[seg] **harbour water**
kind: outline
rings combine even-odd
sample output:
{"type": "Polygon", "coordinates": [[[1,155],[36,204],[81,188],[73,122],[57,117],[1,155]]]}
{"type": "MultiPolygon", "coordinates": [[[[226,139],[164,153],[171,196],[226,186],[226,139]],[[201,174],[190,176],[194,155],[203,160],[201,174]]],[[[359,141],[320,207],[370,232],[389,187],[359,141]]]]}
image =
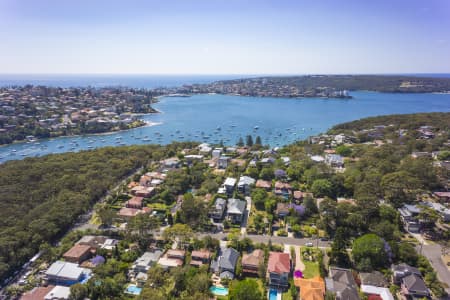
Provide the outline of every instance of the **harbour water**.
{"type": "Polygon", "coordinates": [[[354,99],[329,99],[315,98],[293,99],[247,97],[220,95],[195,95],[191,97],[169,97],[160,99],[160,102],[153,106],[162,113],[146,115],[142,119],[153,123],[154,125],[108,134],[57,138],[28,143],[17,143],[0,147],[0,162],[16,159],[71,151],[90,150],[98,147],[156,143],[165,144],[175,141],[193,141],[215,143],[222,142],[226,145],[235,145],[239,138],[247,135],[260,136],[264,145],[281,146],[325,131],[335,124],[371,116],[401,113],[432,112],[450,112],[450,94],[396,94],[359,91],[350,93],[354,99]]]}

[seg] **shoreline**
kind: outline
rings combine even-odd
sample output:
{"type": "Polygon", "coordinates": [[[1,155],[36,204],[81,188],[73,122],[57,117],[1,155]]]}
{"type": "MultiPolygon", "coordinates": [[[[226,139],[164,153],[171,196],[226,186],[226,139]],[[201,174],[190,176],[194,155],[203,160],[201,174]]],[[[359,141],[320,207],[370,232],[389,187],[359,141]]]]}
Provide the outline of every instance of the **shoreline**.
{"type": "MultiPolygon", "coordinates": [[[[67,135],[63,135],[55,136],[47,138],[37,139],[37,137],[35,141],[31,142],[25,141],[27,140],[13,141],[12,143],[0,145],[0,148],[6,147],[14,145],[27,144],[32,144],[37,142],[50,140],[60,138],[70,138],[79,137],[100,136],[104,136],[113,134],[121,132],[124,132],[140,128],[149,127],[155,126],[163,124],[162,122],[154,122],[141,119],[139,120],[144,123],[143,125],[131,128],[104,132],[97,133],[79,134],[67,135]]],[[[153,114],[154,113],[150,113],[146,114],[142,114],[142,116],[147,115],[153,114]]],[[[158,113],[160,113],[159,110],[158,113]]]]}

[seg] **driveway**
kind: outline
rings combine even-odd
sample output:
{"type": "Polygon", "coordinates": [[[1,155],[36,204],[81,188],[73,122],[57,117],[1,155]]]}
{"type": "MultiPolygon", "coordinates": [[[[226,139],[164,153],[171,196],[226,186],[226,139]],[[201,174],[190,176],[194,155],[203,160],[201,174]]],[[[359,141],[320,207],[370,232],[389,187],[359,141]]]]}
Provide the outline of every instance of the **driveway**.
{"type": "Polygon", "coordinates": [[[246,235],[246,229],[248,222],[249,217],[251,210],[251,206],[252,202],[251,201],[251,197],[246,196],[245,199],[247,203],[246,210],[246,212],[244,216],[243,221],[241,225],[241,235],[246,235]]]}

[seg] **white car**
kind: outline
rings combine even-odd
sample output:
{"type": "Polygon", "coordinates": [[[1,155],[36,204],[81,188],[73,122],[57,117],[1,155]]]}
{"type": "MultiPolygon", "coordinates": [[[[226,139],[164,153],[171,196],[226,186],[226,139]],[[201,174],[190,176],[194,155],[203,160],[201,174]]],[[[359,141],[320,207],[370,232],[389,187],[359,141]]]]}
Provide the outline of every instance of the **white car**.
{"type": "Polygon", "coordinates": [[[308,247],[313,247],[313,243],[311,242],[307,242],[305,245],[308,247]]]}

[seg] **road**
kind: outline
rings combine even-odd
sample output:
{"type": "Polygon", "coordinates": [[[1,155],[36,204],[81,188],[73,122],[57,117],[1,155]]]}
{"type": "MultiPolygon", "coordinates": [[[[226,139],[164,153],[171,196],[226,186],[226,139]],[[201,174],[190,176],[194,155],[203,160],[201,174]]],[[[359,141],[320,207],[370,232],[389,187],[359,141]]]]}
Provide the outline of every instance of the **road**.
{"type": "MultiPolygon", "coordinates": [[[[438,278],[441,282],[446,283],[448,287],[445,289],[450,296],[450,272],[446,265],[443,262],[441,258],[442,248],[439,244],[427,244],[429,245],[424,244],[421,249],[422,254],[429,260],[437,274],[438,278]]],[[[420,252],[420,244],[418,247],[418,252],[420,252]]]]}
{"type": "MultiPolygon", "coordinates": [[[[321,248],[326,248],[331,246],[331,242],[327,241],[321,241],[317,239],[305,238],[283,237],[276,236],[260,235],[252,235],[248,234],[246,235],[241,235],[241,238],[249,238],[255,243],[263,243],[268,244],[269,240],[274,244],[280,244],[285,245],[285,244],[297,246],[305,246],[305,243],[312,242],[314,246],[321,248]]],[[[206,236],[208,235],[214,238],[221,240],[226,237],[227,237],[227,233],[218,233],[214,234],[201,234],[201,236],[206,236]]]]}

